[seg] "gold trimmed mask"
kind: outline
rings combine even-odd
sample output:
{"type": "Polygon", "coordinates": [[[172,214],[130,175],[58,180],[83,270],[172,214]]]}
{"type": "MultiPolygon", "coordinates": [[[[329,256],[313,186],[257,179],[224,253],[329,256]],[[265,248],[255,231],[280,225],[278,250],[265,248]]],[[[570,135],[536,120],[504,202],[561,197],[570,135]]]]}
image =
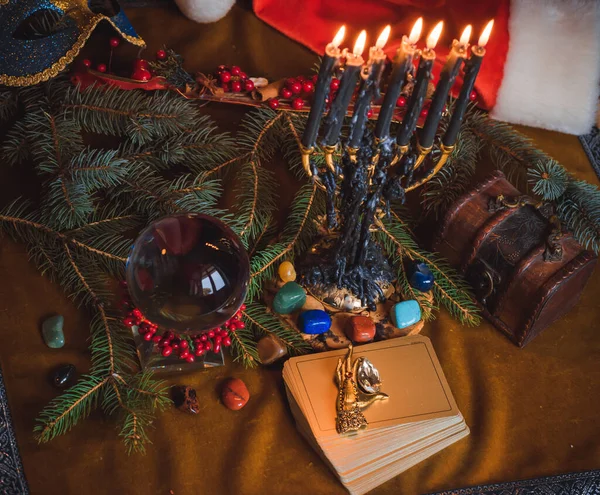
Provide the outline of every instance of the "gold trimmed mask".
{"type": "Polygon", "coordinates": [[[54,77],[73,61],[99,22],[104,20],[109,22],[124,39],[140,47],[145,47],[144,41],[138,36],[116,0],[0,0],[0,85],[15,86],[27,86],[36,84],[54,77]]]}

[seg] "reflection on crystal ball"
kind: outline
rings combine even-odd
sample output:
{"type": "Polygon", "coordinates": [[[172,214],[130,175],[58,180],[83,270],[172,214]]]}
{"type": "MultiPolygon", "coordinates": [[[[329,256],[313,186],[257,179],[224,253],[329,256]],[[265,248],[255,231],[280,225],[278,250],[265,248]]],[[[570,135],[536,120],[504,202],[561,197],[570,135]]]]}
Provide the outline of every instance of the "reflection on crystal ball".
{"type": "Polygon", "coordinates": [[[249,263],[247,254],[237,235],[221,221],[205,215],[190,213],[170,216],[154,222],[141,233],[135,242],[127,263],[126,274],[130,294],[133,302],[149,320],[162,326],[180,331],[193,333],[217,327],[223,324],[237,312],[244,301],[249,281],[249,263]]]}

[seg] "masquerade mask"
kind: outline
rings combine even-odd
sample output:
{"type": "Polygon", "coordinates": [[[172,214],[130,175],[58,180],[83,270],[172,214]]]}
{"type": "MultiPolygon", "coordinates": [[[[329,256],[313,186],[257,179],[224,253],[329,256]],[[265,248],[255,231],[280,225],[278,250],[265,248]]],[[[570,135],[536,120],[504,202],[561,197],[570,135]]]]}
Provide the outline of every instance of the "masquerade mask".
{"type": "Polygon", "coordinates": [[[0,0],[0,85],[17,86],[27,86],[36,84],[54,77],[73,61],[99,22],[106,19],[124,39],[137,46],[145,47],[144,41],[138,36],[116,0],[0,0]]]}

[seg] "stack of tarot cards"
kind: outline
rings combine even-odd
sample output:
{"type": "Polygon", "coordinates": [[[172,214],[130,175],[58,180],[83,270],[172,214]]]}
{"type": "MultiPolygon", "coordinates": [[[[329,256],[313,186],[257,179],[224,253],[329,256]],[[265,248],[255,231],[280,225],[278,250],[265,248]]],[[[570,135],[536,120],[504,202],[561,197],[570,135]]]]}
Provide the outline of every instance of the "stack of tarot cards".
{"type": "Polygon", "coordinates": [[[352,368],[362,385],[367,378],[367,396],[363,393],[365,388],[357,395],[362,409],[366,398],[377,399],[360,411],[368,424],[356,431],[338,433],[336,426],[338,402],[347,403],[352,410],[353,388],[349,386],[339,391],[335,379],[338,363],[342,360],[341,379],[350,376],[343,364],[347,364],[348,349],[292,358],[284,364],[283,375],[290,406],[300,432],[333,470],[351,494],[363,494],[466,436],[469,430],[455,402],[429,339],[420,335],[383,341],[354,348],[349,362],[354,364],[359,357],[360,369],[352,368]]]}

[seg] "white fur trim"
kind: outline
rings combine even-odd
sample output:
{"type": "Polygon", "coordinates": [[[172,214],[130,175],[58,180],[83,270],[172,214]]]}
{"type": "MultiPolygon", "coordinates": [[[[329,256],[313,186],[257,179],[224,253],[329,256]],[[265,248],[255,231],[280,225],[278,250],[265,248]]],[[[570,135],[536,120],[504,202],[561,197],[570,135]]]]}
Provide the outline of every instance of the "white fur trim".
{"type": "Polygon", "coordinates": [[[175,0],[179,8],[185,16],[199,23],[209,23],[214,22],[224,17],[229,11],[235,2],[235,0],[175,0]]]}
{"type": "Polygon", "coordinates": [[[502,82],[498,93],[497,102],[491,114],[493,118],[510,122],[561,131],[570,134],[586,134],[594,124],[600,90],[600,3],[594,0],[511,0],[509,26],[509,49],[502,82]]]}

